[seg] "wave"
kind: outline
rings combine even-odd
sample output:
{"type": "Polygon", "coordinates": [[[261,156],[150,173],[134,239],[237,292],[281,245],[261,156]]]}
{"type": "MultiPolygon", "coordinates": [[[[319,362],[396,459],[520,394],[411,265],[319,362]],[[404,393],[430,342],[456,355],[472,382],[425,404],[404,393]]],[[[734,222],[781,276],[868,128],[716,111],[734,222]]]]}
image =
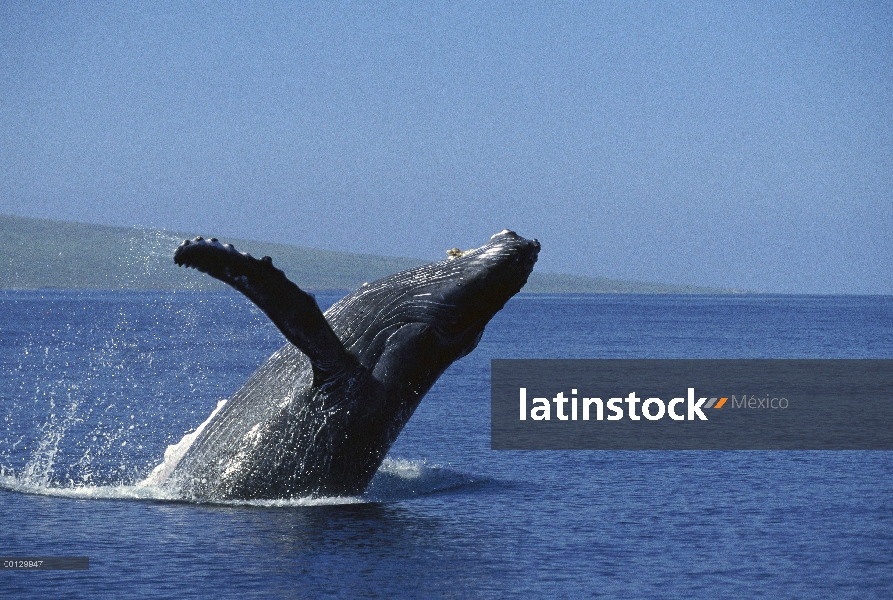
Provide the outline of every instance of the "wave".
{"type": "Polygon", "coordinates": [[[374,476],[364,496],[373,502],[386,502],[400,500],[470,487],[484,480],[435,464],[429,465],[425,460],[411,460],[396,458],[386,458],[374,476]]]}
{"type": "MultiPolygon", "coordinates": [[[[237,500],[215,501],[211,503],[231,506],[294,507],[396,502],[469,487],[479,483],[481,479],[435,464],[429,464],[424,460],[413,460],[398,458],[386,458],[363,495],[350,497],[305,497],[269,500],[237,500]]],[[[0,474],[0,489],[23,493],[74,499],[117,500],[142,500],[199,503],[179,497],[174,490],[150,483],[148,479],[135,484],[123,484],[98,486],[86,485],[55,486],[46,484],[44,479],[36,479],[25,473],[19,476],[4,473],[0,474]]]]}

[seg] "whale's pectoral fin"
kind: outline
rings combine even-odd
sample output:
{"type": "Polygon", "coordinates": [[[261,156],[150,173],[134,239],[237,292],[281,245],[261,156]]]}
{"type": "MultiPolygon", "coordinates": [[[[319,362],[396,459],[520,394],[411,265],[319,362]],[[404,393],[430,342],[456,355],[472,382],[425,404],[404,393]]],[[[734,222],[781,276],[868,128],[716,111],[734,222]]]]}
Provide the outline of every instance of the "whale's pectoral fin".
{"type": "Polygon", "coordinates": [[[228,284],[244,294],[267,315],[288,340],[308,356],[313,367],[315,384],[319,384],[343,371],[354,364],[354,360],[345,349],[320,310],[313,296],[305,292],[287,278],[282,271],[274,267],[269,256],[258,260],[245,253],[240,253],[231,244],[222,244],[214,238],[207,240],[198,237],[193,240],[186,240],[178,247],[174,255],[174,262],[180,266],[192,267],[228,284]]]}

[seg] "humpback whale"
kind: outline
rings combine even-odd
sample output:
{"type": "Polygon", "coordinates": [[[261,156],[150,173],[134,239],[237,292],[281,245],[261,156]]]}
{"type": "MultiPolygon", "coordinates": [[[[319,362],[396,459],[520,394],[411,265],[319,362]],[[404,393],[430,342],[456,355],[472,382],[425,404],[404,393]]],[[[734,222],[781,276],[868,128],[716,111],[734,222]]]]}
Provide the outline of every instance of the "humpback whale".
{"type": "Polygon", "coordinates": [[[271,319],[287,340],[195,434],[181,458],[161,475],[161,483],[185,498],[208,501],[235,499],[272,499],[313,496],[349,496],[363,493],[396,438],[430,387],[451,363],[475,349],[488,322],[526,282],[537,258],[540,244],[504,229],[479,248],[464,252],[452,249],[447,260],[413,268],[360,287],[322,314],[314,298],[285,277],[269,257],[255,258],[213,238],[183,241],[174,254],[175,264],[194,268],[226,283],[248,297],[271,319]]]}

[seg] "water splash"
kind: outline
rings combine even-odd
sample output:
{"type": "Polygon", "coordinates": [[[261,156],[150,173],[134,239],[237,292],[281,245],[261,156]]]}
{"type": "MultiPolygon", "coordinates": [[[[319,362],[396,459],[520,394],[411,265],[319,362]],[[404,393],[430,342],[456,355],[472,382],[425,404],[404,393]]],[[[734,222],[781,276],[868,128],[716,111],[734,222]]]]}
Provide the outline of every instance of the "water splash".
{"type": "MultiPolygon", "coordinates": [[[[84,437],[85,415],[102,406],[95,406],[81,415],[78,408],[91,404],[69,390],[66,401],[59,411],[54,394],[49,397],[50,416],[46,422],[36,429],[43,434],[23,468],[14,470],[0,465],[0,488],[25,493],[56,497],[87,499],[186,501],[174,486],[164,486],[165,481],[202,430],[227,403],[222,399],[205,421],[165,450],[164,460],[136,483],[122,481],[125,472],[140,470],[138,465],[128,464],[126,470],[108,473],[111,463],[99,459],[106,447],[110,447],[122,437],[127,441],[128,429],[122,423],[110,423],[113,431],[96,447],[97,436],[105,434],[96,428],[86,436],[94,441],[76,463],[81,476],[67,479],[64,474],[72,471],[70,462],[73,457],[61,450],[66,436],[84,437]],[[98,480],[108,484],[94,484],[94,469],[98,480]],[[110,476],[120,478],[118,482],[108,480],[110,476]]],[[[288,507],[390,502],[406,500],[446,491],[464,488],[479,483],[479,479],[427,461],[398,458],[386,458],[376,473],[367,491],[363,495],[352,497],[306,497],[270,500],[242,500],[216,501],[212,503],[236,506],[288,507]]],[[[103,414],[108,414],[115,406],[107,405],[103,414]]]]}
{"type": "MultiPolygon", "coordinates": [[[[260,315],[224,294],[125,292],[42,291],[0,295],[0,423],[0,488],[42,495],[78,498],[182,501],[175,490],[159,486],[201,431],[194,424],[208,421],[210,409],[240,385],[258,363],[281,343],[278,332],[260,315]]],[[[474,478],[424,461],[386,458],[365,495],[347,498],[295,498],[282,500],[227,502],[234,505],[289,506],[401,501],[473,484],[474,478]]]]}
{"type": "MultiPolygon", "coordinates": [[[[294,507],[391,502],[415,498],[466,487],[480,482],[480,480],[438,465],[430,465],[424,460],[393,459],[387,458],[379,469],[365,495],[350,497],[305,497],[269,500],[230,500],[201,503],[234,506],[294,507]]],[[[148,478],[134,485],[114,485],[104,486],[78,485],[67,487],[55,486],[22,476],[18,477],[0,470],[0,488],[18,492],[64,498],[121,500],[184,501],[175,490],[148,482],[148,478]]]]}
{"type": "MultiPolygon", "coordinates": [[[[83,420],[75,415],[79,404],[77,400],[72,400],[69,394],[69,401],[60,420],[55,413],[51,413],[49,421],[42,427],[44,435],[33,452],[22,473],[21,479],[29,485],[47,487],[52,484],[54,463],[59,450],[60,444],[70,426],[83,420]]],[[[55,409],[55,401],[51,399],[50,409],[55,409]]]]}
{"type": "Polygon", "coordinates": [[[408,499],[468,487],[482,482],[484,480],[435,464],[429,464],[424,460],[412,460],[397,458],[386,458],[374,476],[364,496],[371,502],[387,502],[408,499]]]}
{"type": "MultiPolygon", "coordinates": [[[[124,287],[134,289],[157,286],[159,282],[164,281],[176,274],[171,258],[175,249],[182,240],[179,236],[162,230],[133,227],[128,240],[130,247],[117,258],[123,264],[118,276],[124,287]]],[[[187,285],[185,281],[180,284],[187,285]]]]}

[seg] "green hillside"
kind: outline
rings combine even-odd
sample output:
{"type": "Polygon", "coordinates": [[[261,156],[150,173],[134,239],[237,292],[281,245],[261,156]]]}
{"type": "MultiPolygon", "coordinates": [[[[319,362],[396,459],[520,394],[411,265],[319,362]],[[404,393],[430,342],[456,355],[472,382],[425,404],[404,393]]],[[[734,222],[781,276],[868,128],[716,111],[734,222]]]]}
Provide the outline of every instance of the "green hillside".
{"type": "MultiPolygon", "coordinates": [[[[195,235],[156,230],[104,226],[0,215],[0,289],[76,288],[92,289],[220,289],[224,285],[191,270],[187,271],[175,266],[172,259],[175,248],[186,238],[195,235]]],[[[226,239],[239,249],[258,257],[266,255],[273,257],[275,265],[302,287],[309,290],[338,289],[348,290],[398,271],[427,262],[419,259],[379,256],[322,250],[303,247],[234,239],[226,239]]],[[[524,292],[552,293],[720,293],[728,290],[687,286],[676,286],[538,272],[534,271],[524,292]]]]}

